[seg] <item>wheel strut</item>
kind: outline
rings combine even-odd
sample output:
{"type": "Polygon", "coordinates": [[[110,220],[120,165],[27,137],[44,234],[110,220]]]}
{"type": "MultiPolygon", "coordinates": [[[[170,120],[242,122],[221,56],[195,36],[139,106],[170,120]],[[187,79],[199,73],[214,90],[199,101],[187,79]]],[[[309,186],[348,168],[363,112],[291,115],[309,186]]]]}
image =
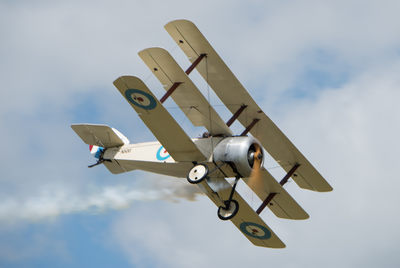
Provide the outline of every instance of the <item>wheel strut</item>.
{"type": "Polygon", "coordinates": [[[236,186],[240,178],[239,176],[236,176],[234,184],[231,190],[230,197],[229,195],[229,199],[224,202],[227,210],[228,209],[230,208],[231,200],[232,202],[233,195],[235,191],[236,186]]]}

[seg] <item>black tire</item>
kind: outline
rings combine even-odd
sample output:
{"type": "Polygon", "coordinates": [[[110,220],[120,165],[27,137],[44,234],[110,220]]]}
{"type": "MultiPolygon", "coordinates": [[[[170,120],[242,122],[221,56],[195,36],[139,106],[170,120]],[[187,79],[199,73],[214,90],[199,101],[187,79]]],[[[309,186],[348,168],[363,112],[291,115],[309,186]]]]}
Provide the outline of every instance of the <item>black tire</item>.
{"type": "MultiPolygon", "coordinates": [[[[237,201],[233,199],[232,199],[229,205],[229,209],[226,209],[226,206],[221,206],[219,207],[217,212],[218,216],[221,220],[229,220],[233,218],[237,213],[239,209],[239,205],[237,201]]],[[[225,201],[226,205],[227,205],[228,201],[225,201]]]]}
{"type": "Polygon", "coordinates": [[[193,184],[197,184],[201,182],[207,177],[208,173],[208,166],[204,164],[197,164],[188,172],[187,179],[189,183],[193,184]],[[195,174],[198,173],[200,174],[195,174]]]}

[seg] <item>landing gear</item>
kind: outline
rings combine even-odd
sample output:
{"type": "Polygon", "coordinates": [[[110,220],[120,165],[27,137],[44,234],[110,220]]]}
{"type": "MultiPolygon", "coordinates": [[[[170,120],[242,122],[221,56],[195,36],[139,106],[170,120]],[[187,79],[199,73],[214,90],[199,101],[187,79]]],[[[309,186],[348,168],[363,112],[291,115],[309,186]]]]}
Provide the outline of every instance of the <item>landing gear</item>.
{"type": "Polygon", "coordinates": [[[189,183],[193,184],[197,184],[201,182],[207,177],[208,173],[208,169],[207,165],[203,164],[197,164],[190,170],[187,176],[187,179],[189,183]]]}
{"type": "Polygon", "coordinates": [[[228,200],[224,202],[225,204],[225,208],[224,206],[220,206],[218,209],[217,213],[219,218],[222,220],[229,220],[233,218],[237,213],[239,209],[239,205],[237,201],[233,199],[230,201],[228,200]]]}
{"type": "Polygon", "coordinates": [[[222,220],[228,220],[234,217],[237,213],[239,209],[239,205],[237,201],[233,199],[233,195],[235,191],[236,186],[240,178],[239,176],[236,176],[234,185],[233,186],[228,200],[224,201],[225,206],[220,206],[217,213],[219,218],[222,220]]]}
{"type": "MultiPolygon", "coordinates": [[[[239,209],[239,204],[236,200],[232,199],[238,182],[241,176],[237,175],[233,186],[229,195],[228,200],[224,201],[222,206],[219,206],[217,213],[218,217],[222,220],[229,220],[233,218],[237,213],[239,209]]],[[[204,181],[204,179],[207,179],[209,174],[208,166],[204,164],[195,164],[195,166],[191,168],[187,175],[187,179],[189,183],[194,184],[198,184],[204,181]]],[[[207,182],[202,186],[206,187],[206,191],[213,194],[220,200],[219,194],[209,186],[207,182]]],[[[216,170],[221,168],[217,166],[216,169],[210,171],[211,174],[216,170]]],[[[225,177],[227,176],[223,173],[225,177]]]]}

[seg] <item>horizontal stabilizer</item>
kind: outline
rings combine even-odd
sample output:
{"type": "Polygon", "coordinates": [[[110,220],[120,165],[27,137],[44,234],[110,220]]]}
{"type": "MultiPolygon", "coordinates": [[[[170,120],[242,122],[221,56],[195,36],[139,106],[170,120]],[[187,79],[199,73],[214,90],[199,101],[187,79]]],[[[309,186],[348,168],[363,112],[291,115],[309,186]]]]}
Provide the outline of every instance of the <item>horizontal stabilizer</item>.
{"type": "Polygon", "coordinates": [[[129,140],[121,133],[117,130],[106,125],[84,124],[74,124],[70,126],[84,142],[89,145],[94,145],[99,146],[105,148],[116,147],[121,146],[125,144],[129,144],[129,140]]]}

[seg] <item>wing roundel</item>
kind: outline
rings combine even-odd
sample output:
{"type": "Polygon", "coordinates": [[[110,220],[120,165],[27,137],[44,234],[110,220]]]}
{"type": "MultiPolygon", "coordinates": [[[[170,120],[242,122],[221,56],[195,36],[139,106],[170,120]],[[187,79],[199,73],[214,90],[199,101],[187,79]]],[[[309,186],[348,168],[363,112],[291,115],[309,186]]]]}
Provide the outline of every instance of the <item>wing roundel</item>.
{"type": "Polygon", "coordinates": [[[166,149],[175,161],[201,161],[206,160],[204,156],[199,150],[193,142],[170,114],[156,98],[144,83],[139,78],[132,76],[121,76],[113,83],[138,114],[142,120],[158,140],[166,149]]]}

